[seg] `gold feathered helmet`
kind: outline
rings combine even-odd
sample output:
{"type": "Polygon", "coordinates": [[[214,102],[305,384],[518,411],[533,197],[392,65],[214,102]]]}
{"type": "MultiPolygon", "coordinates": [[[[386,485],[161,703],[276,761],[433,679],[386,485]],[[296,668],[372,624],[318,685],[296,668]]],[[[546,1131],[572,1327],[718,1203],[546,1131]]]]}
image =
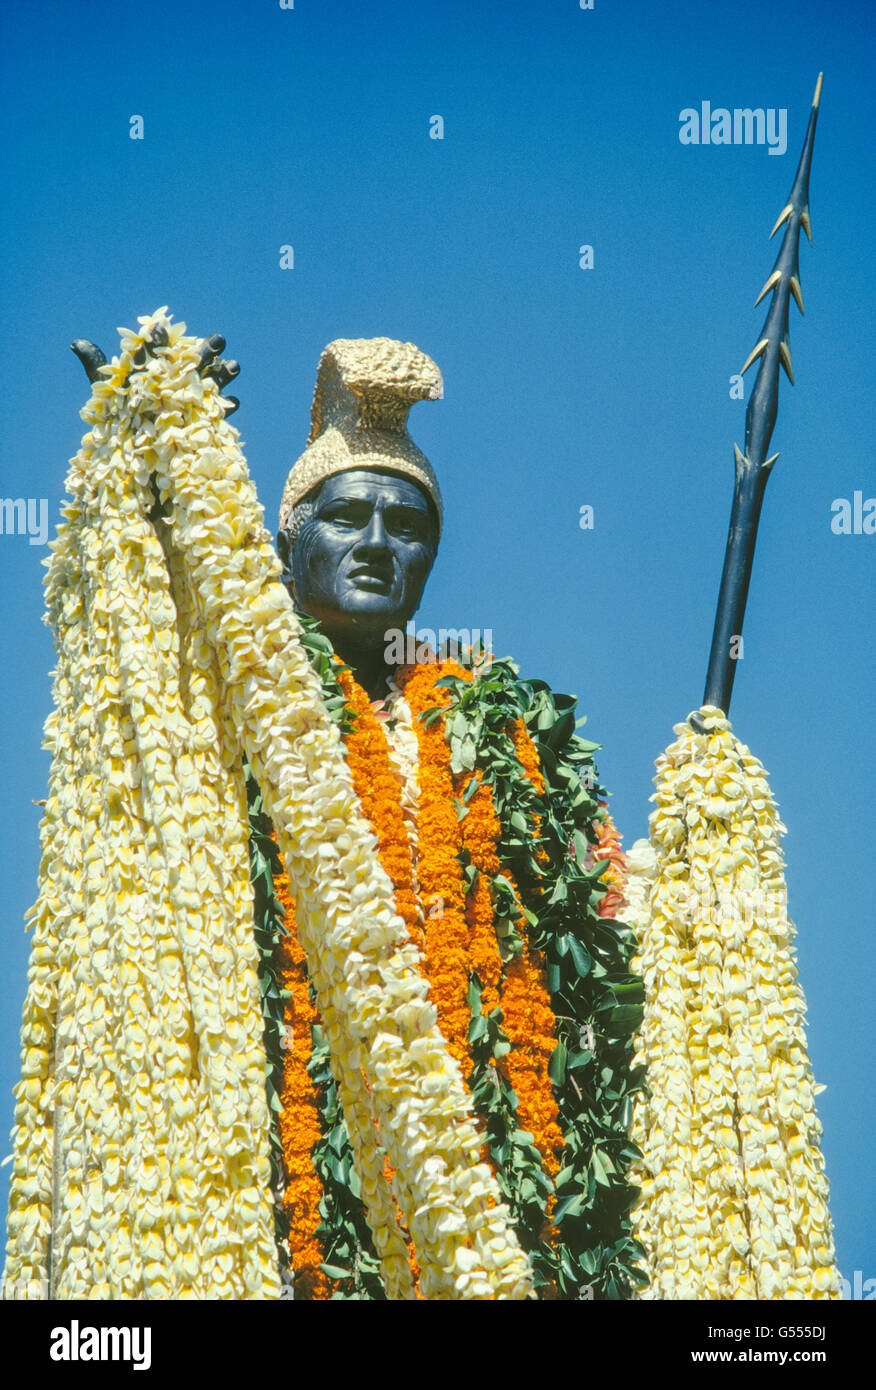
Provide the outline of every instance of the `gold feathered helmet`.
{"type": "Polygon", "coordinates": [[[361,469],[387,472],[411,479],[420,486],[435,506],[439,537],[443,521],[443,504],[437,479],[430,464],[411,439],[406,426],[409,409],[416,401],[443,397],[442,376],[435,362],[412,344],[383,338],[332,341],[324,350],[320,359],[312,408],[312,425],[306,449],[289,473],[280,506],[279,525],[293,547],[302,520],[300,503],[323,481],[334,474],[361,469]]]}

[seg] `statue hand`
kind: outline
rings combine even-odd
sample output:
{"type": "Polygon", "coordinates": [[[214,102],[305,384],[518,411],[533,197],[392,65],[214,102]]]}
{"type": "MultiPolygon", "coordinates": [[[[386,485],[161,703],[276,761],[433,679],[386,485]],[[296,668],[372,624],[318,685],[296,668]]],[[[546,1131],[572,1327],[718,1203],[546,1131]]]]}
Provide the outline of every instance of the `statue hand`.
{"type": "MultiPolygon", "coordinates": [[[[235,360],[225,361],[220,354],[225,350],[226,340],[221,334],[215,334],[204,340],[201,350],[201,360],[198,371],[202,377],[210,377],[216,381],[220,391],[240,373],[239,363],[235,360]]],[[[222,399],[226,406],[226,416],[235,412],[240,406],[239,398],[228,396],[222,399]]]]}
{"type": "MultiPolygon", "coordinates": [[[[202,377],[210,377],[217,382],[220,391],[239,374],[240,366],[235,360],[226,361],[220,355],[226,347],[226,340],[221,334],[215,334],[202,341],[199,372],[202,377]]],[[[71,344],[71,348],[82,363],[89,381],[93,382],[98,379],[100,367],[106,363],[106,356],[96,344],[86,339],[77,339],[71,344]]],[[[158,327],[154,332],[150,341],[142,346],[134,356],[135,370],[145,365],[149,355],[149,348],[164,346],[167,341],[166,331],[158,327]]],[[[239,408],[239,399],[233,396],[223,397],[223,403],[226,407],[226,415],[230,415],[239,408]]]]}

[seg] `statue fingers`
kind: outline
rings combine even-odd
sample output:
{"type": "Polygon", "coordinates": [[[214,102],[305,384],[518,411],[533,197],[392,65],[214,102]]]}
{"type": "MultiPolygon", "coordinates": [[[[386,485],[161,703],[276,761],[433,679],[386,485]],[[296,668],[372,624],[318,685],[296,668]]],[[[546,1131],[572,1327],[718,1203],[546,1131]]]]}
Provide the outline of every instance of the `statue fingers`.
{"type": "Polygon", "coordinates": [[[90,384],[99,378],[99,368],[106,363],[107,359],[102,350],[93,342],[82,337],[73,341],[71,348],[82,364],[90,384]]]}
{"type": "MultiPolygon", "coordinates": [[[[209,377],[217,383],[220,391],[240,374],[240,366],[236,360],[226,360],[220,357],[226,346],[226,338],[220,334],[215,334],[202,341],[198,371],[203,378],[209,377]]],[[[236,397],[230,396],[222,399],[228,416],[239,408],[239,401],[236,397]]]]}
{"type": "MultiPolygon", "coordinates": [[[[201,375],[213,379],[221,390],[239,375],[240,367],[236,360],[223,360],[220,355],[226,345],[226,340],[222,334],[215,334],[202,341],[198,371],[201,375]]],[[[100,348],[90,340],[79,337],[70,346],[82,364],[90,384],[99,378],[100,368],[108,362],[106,356],[100,348]]],[[[134,371],[142,369],[155,349],[167,345],[169,341],[167,330],[162,326],[156,326],[148,340],[144,342],[133,356],[134,371]]],[[[240,406],[239,398],[232,396],[222,398],[227,415],[233,414],[240,406]]]]}
{"type": "Polygon", "coordinates": [[[226,345],[226,340],[222,334],[214,334],[202,341],[200,349],[200,360],[198,370],[203,375],[216,362],[226,345]]]}
{"type": "Polygon", "coordinates": [[[226,361],[220,358],[206,370],[201,372],[202,376],[214,379],[221,390],[240,373],[240,366],[236,360],[226,361]]]}

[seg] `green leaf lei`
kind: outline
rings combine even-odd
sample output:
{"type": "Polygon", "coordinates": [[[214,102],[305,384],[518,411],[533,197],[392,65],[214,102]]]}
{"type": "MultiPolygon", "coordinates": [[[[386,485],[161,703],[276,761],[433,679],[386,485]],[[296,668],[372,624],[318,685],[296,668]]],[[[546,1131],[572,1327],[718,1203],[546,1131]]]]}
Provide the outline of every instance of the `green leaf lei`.
{"type": "MultiPolygon", "coordinates": [[[[539,1218],[553,1185],[528,1134],[512,1125],[516,1099],[487,1062],[508,1047],[494,1010],[492,1038],[487,1038],[479,1013],[479,987],[471,993],[476,1066],[470,1083],[481,1115],[486,1113],[491,1151],[539,1286],[554,1284],[557,1299],[626,1299],[645,1281],[637,1266],[644,1252],[631,1235],[630,1209],[639,1194],[625,1174],[640,1152],[628,1138],[633,1096],[644,1082],[643,1068],[633,1068],[634,1034],[641,1021],[644,992],[641,978],[629,970],[636,944],[630,927],[600,915],[605,861],[584,868],[589,847],[596,843],[604,791],[598,785],[593,753],[598,746],[575,735],[575,698],[553,692],[541,681],[520,682],[515,664],[504,658],[473,682],[450,676],[438,682],[452,695],[445,719],[454,768],[479,768],[492,790],[500,825],[499,860],[517,883],[532,945],[544,953],[546,977],[559,1041],[549,1066],[565,1142],[552,1219],[560,1234],[555,1248],[540,1239],[539,1218]],[[538,794],[517,759],[508,726],[522,718],[536,746],[545,783],[545,795],[538,794]]],[[[508,913],[508,881],[499,875],[492,886],[498,913],[508,913]]],[[[462,796],[464,804],[478,785],[472,777],[462,796]]]]}

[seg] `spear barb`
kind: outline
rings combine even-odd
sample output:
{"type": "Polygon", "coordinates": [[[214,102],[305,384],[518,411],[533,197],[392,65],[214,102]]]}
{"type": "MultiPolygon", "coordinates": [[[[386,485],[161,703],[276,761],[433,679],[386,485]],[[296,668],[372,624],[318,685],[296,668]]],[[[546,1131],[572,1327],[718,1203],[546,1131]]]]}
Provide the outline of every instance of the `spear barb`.
{"type": "Polygon", "coordinates": [[[771,467],[778,455],[766,457],[777,416],[780,364],[793,385],[788,323],[791,294],[803,313],[798,257],[801,226],[812,242],[808,203],[809,180],[823,75],[819,73],[800,160],[789,196],[770,237],[785,223],[785,232],[775,263],[756,304],[771,292],[771,303],[757,343],[742,368],[743,373],[759,358],[760,364],[747,409],[744,453],[735,444],[735,487],[703,703],[719,708],[727,718],[732,691],[736,662],[732,641],[741,635],[762,502],[771,467]]]}

